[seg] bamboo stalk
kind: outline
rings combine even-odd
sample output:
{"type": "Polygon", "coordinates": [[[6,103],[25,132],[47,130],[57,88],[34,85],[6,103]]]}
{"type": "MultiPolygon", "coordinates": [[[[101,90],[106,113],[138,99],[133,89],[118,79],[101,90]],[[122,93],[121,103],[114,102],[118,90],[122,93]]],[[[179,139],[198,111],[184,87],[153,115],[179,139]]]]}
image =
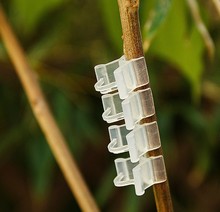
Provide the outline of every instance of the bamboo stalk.
{"type": "Polygon", "coordinates": [[[73,194],[78,202],[79,205],[83,211],[89,211],[93,212],[99,210],[96,204],[83,179],[74,159],[71,154],[66,144],[65,139],[60,130],[49,108],[36,76],[29,65],[24,52],[16,38],[6,18],[3,10],[0,5],[0,34],[15,68],[18,76],[19,77],[29,101],[34,114],[44,134],[57,162],[59,165],[73,194]]]}
{"type": "MultiPolygon", "coordinates": [[[[144,56],[140,29],[139,20],[139,0],[118,0],[118,4],[119,8],[121,21],[123,36],[122,35],[124,46],[124,52],[126,59],[131,60],[129,59],[137,58],[143,56],[144,56]]],[[[153,187],[157,211],[162,212],[172,212],[173,210],[172,202],[170,192],[168,180],[166,182],[154,185],[153,187]]],[[[160,148],[160,149],[149,152],[149,156],[154,156],[163,155],[162,148],[160,148]]],[[[147,123],[151,122],[156,119],[156,115],[152,116],[154,117],[144,119],[142,123],[147,123]]]]}

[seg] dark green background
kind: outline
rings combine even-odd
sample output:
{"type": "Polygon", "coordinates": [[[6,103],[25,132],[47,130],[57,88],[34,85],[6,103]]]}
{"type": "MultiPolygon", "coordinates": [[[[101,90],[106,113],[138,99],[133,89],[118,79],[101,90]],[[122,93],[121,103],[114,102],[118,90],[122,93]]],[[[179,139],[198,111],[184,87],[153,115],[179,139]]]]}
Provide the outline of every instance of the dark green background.
{"type": "MultiPolygon", "coordinates": [[[[136,197],[133,187],[116,188],[113,184],[113,180],[116,174],[113,160],[124,155],[113,155],[106,150],[109,142],[107,125],[102,119],[101,115],[103,111],[100,94],[94,91],[95,77],[93,67],[98,64],[108,62],[120,57],[122,53],[121,27],[116,0],[100,0],[96,1],[84,0],[4,0],[2,4],[34,70],[38,74],[41,85],[55,117],[67,140],[71,150],[98,204],[103,211],[156,211],[152,189],[147,190],[144,196],[136,197]]],[[[211,36],[215,45],[215,54],[211,60],[208,56],[208,51],[195,23],[186,0],[142,0],[140,6],[140,19],[143,38],[143,42],[150,45],[146,52],[147,63],[156,107],[161,138],[175,211],[218,211],[220,207],[220,170],[219,166],[220,158],[220,74],[219,70],[220,64],[220,17],[211,1],[199,0],[199,9],[201,17],[211,36]]],[[[45,139],[31,111],[29,104],[2,42],[0,42],[0,211],[38,211],[80,211],[49,149],[45,139]]]]}

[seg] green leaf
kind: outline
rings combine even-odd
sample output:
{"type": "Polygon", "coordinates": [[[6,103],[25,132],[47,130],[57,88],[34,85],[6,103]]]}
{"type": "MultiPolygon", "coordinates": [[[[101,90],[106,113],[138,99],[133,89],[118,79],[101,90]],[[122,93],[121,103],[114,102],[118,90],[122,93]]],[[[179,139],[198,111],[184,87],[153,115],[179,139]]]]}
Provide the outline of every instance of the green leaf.
{"type": "MultiPolygon", "coordinates": [[[[15,19],[13,21],[19,26],[19,27],[23,34],[28,34],[32,33],[35,29],[39,22],[46,13],[57,7],[62,3],[65,1],[61,0],[40,0],[36,1],[24,0],[12,0],[10,10],[11,8],[11,17],[15,19]]],[[[48,21],[50,20],[46,20],[44,21],[48,21]]]]}
{"type": "Polygon", "coordinates": [[[201,76],[203,68],[203,60],[204,44],[198,31],[194,23],[192,23],[191,27],[188,27],[187,16],[187,10],[186,3],[183,1],[173,0],[171,9],[169,14],[165,22],[157,34],[152,44],[150,49],[151,53],[158,56],[172,64],[177,67],[186,79],[188,79],[191,84],[192,88],[192,95],[195,101],[200,97],[201,76]]]}
{"type": "Polygon", "coordinates": [[[51,178],[52,170],[55,164],[54,161],[52,154],[44,138],[43,137],[40,137],[36,138],[32,138],[28,146],[28,160],[31,173],[31,177],[33,189],[35,194],[37,198],[43,198],[46,194],[48,191],[51,185],[51,178]]]}
{"type": "Polygon", "coordinates": [[[122,33],[120,21],[119,11],[117,3],[117,1],[107,0],[99,0],[100,6],[102,14],[103,21],[110,39],[119,52],[122,52],[122,46],[123,46],[121,37],[122,35],[122,33]]]}
{"type": "MultiPolygon", "coordinates": [[[[143,35],[144,39],[151,39],[156,33],[161,25],[165,20],[167,16],[171,4],[171,0],[157,0],[155,3],[154,7],[148,12],[149,14],[148,20],[147,21],[144,26],[143,31],[143,35]]],[[[148,5],[144,5],[148,7],[150,6],[148,5]]],[[[153,1],[148,1],[151,2],[153,1]]]]}

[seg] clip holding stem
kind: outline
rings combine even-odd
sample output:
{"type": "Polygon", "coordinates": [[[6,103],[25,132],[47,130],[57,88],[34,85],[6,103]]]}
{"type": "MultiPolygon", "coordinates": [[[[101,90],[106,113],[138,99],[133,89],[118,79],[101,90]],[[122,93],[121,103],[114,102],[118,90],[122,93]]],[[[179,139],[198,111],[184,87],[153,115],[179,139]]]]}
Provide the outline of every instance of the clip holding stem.
{"type": "Polygon", "coordinates": [[[118,89],[119,95],[121,99],[126,99],[132,91],[133,91],[137,88],[148,84],[149,82],[149,78],[146,64],[144,56],[139,58],[136,58],[128,61],[118,68],[114,71],[114,74],[116,82],[118,89]]]}
{"type": "Polygon", "coordinates": [[[108,150],[113,153],[116,154],[125,152],[129,152],[130,158],[132,163],[138,162],[141,156],[152,150],[157,149],[161,146],[160,139],[157,122],[155,121],[151,123],[147,123],[140,125],[138,123],[132,131],[127,130],[125,124],[123,125],[114,125],[109,127],[110,142],[108,146],[108,150]]]}
{"type": "Polygon", "coordinates": [[[128,145],[129,153],[131,161],[132,163],[137,162],[141,159],[139,158],[148,152],[157,149],[161,147],[160,137],[157,123],[155,120],[154,122],[142,124],[143,125],[136,125],[136,126],[126,137],[128,145]]]}
{"type": "Polygon", "coordinates": [[[118,90],[120,98],[123,99],[127,98],[130,93],[137,88],[147,84],[149,83],[149,78],[146,64],[145,59],[144,57],[137,58],[130,60],[125,60],[125,59],[124,55],[122,57],[109,63],[95,66],[95,72],[97,80],[97,82],[95,85],[95,89],[103,94],[109,93],[113,91],[118,90]]]}
{"type": "Polygon", "coordinates": [[[123,159],[125,158],[119,158],[115,160],[115,163],[117,175],[114,180],[114,182],[115,186],[119,187],[123,186],[132,185],[132,183],[135,187],[135,191],[137,196],[143,195],[146,189],[155,184],[161,183],[166,181],[167,179],[164,161],[163,156],[157,156],[155,157],[151,157],[147,158],[145,157],[141,157],[139,164],[137,163],[132,163],[129,158],[123,159]]]}

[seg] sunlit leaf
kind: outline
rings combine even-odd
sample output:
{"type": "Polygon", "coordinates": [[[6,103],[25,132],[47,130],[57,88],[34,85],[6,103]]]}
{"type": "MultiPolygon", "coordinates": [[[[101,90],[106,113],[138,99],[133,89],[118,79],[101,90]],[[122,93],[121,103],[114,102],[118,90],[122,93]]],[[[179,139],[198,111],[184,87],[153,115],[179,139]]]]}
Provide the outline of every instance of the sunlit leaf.
{"type": "MultiPolygon", "coordinates": [[[[149,11],[149,16],[145,23],[143,30],[143,34],[144,40],[152,38],[158,30],[161,25],[165,20],[167,16],[170,6],[171,2],[170,1],[172,0],[157,0],[155,3],[154,8],[149,11]]],[[[153,1],[148,1],[151,2],[153,1]]]]}
{"type": "Polygon", "coordinates": [[[151,47],[151,54],[154,54],[162,58],[177,67],[181,72],[189,81],[192,87],[192,93],[194,100],[198,99],[200,95],[201,77],[202,72],[203,68],[203,60],[204,44],[199,33],[196,28],[195,24],[192,23],[192,27],[188,27],[187,16],[187,11],[186,4],[182,1],[173,0],[172,7],[168,16],[165,22],[159,31],[154,40],[151,47]]]}

